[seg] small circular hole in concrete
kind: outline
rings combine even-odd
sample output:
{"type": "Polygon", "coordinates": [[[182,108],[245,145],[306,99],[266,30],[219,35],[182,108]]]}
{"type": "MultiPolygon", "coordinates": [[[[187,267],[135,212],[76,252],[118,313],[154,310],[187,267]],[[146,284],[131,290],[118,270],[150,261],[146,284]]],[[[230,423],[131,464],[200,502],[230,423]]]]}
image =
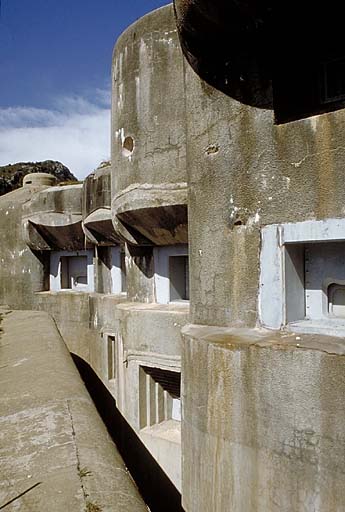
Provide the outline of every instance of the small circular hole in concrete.
{"type": "Polygon", "coordinates": [[[127,157],[128,157],[133,153],[134,147],[134,140],[131,136],[127,136],[124,140],[123,143],[122,148],[123,146],[123,155],[127,157]]]}
{"type": "Polygon", "coordinates": [[[205,152],[207,156],[208,155],[213,155],[218,153],[220,148],[218,144],[212,144],[207,147],[205,152]]]}

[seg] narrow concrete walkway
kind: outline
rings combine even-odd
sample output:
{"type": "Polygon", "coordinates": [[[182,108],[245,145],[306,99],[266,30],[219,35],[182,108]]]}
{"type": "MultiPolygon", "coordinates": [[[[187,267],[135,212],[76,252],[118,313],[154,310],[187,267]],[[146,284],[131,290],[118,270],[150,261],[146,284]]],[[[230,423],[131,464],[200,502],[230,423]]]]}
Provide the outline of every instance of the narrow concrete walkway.
{"type": "Polygon", "coordinates": [[[147,508],[132,481],[116,448],[107,432],[83,383],[67,349],[52,319],[46,313],[29,311],[8,311],[0,309],[0,510],[6,512],[20,511],[41,512],[147,512],[147,508]]]}

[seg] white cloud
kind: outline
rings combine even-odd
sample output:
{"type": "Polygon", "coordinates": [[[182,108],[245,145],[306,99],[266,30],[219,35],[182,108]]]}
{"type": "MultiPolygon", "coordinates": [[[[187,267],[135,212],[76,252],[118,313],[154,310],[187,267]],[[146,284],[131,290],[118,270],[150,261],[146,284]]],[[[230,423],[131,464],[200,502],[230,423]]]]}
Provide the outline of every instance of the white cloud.
{"type": "Polygon", "coordinates": [[[110,111],[108,107],[109,103],[104,100],[110,96],[107,91],[97,90],[95,94],[96,103],[92,103],[85,98],[79,97],[57,98],[53,109],[42,109],[30,107],[16,107],[0,109],[0,165],[24,161],[58,160],[68,167],[78,178],[83,178],[99,165],[102,160],[109,160],[110,150],[110,111]]]}

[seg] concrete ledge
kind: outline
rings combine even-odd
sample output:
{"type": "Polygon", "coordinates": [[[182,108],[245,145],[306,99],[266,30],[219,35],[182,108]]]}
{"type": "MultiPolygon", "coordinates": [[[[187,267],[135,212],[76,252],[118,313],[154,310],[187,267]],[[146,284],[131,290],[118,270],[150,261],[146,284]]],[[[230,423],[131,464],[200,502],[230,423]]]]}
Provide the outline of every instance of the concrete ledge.
{"type": "Polygon", "coordinates": [[[228,510],[235,512],[334,512],[344,509],[345,495],[344,479],[345,471],[345,368],[344,345],[339,339],[328,336],[295,334],[255,329],[228,329],[209,326],[189,325],[182,329],[182,394],[183,410],[182,433],[182,485],[183,507],[189,512],[221,512],[228,510]]]}
{"type": "Polygon", "coordinates": [[[251,346],[259,348],[266,348],[286,350],[311,349],[324,352],[330,354],[345,355],[345,341],[339,337],[316,333],[306,333],[282,331],[277,331],[261,328],[250,329],[248,328],[233,328],[188,324],[182,328],[182,335],[198,340],[219,345],[226,349],[230,349],[239,350],[251,346]]]}
{"type": "Polygon", "coordinates": [[[0,389],[0,507],[13,500],[5,510],[28,510],[58,512],[70,510],[84,512],[91,510],[103,511],[143,511],[147,509],[127,471],[117,450],[106,430],[61,338],[52,319],[46,313],[20,311],[10,312],[2,310],[0,314],[0,389]]]}

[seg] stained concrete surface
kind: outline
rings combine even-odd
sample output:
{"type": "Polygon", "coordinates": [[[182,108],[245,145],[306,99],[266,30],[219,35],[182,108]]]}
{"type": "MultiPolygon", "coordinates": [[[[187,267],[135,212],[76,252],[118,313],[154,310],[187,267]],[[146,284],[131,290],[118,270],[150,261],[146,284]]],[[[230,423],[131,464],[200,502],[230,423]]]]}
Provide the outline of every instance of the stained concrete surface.
{"type": "Polygon", "coordinates": [[[34,254],[29,248],[23,238],[22,227],[22,217],[24,205],[31,199],[36,192],[42,189],[42,187],[27,186],[0,197],[0,240],[1,254],[0,277],[0,304],[8,304],[11,308],[22,309],[30,309],[34,301],[34,293],[45,289],[44,287],[47,276],[45,269],[45,260],[43,255],[34,254]]]}
{"type": "Polygon", "coordinates": [[[183,327],[182,382],[183,396],[182,449],[183,479],[182,487],[183,505],[187,511],[241,512],[343,512],[345,500],[344,476],[345,472],[344,400],[345,384],[344,342],[338,338],[309,334],[299,334],[260,330],[238,329],[193,325],[183,327]]]}
{"type": "Polygon", "coordinates": [[[52,512],[71,511],[128,511],[139,512],[147,509],[127,471],[119,454],[98,414],[92,401],[87,392],[52,318],[43,312],[1,310],[0,359],[0,507],[7,511],[48,511],[52,512]]]}

